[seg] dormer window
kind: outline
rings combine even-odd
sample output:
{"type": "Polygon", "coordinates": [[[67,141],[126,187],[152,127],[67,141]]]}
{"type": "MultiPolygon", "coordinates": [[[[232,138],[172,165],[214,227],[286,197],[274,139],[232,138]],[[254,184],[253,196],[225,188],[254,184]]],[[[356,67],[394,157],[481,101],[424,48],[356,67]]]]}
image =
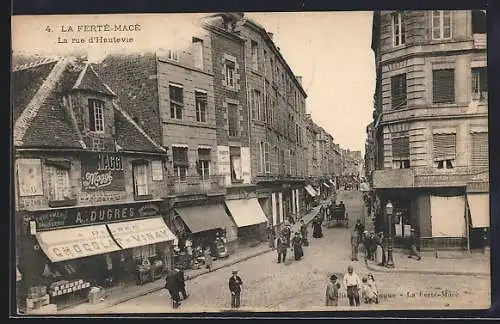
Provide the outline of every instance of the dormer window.
{"type": "Polygon", "coordinates": [[[93,99],[89,99],[88,101],[89,109],[89,127],[91,131],[98,132],[104,132],[104,102],[97,100],[93,99]]]}

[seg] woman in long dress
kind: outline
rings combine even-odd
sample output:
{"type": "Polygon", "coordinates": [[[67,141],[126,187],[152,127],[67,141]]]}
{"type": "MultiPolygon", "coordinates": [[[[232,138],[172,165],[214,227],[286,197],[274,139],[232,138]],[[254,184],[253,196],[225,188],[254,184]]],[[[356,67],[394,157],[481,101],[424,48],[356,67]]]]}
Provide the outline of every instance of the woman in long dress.
{"type": "Polygon", "coordinates": [[[338,306],[339,290],[341,286],[340,285],[337,281],[337,277],[334,273],[330,278],[330,279],[327,285],[325,297],[325,302],[326,306],[338,306]]]}
{"type": "Polygon", "coordinates": [[[383,233],[379,233],[379,236],[377,237],[376,244],[376,264],[380,266],[383,266],[385,263],[385,255],[383,245],[383,233]]]}
{"type": "Polygon", "coordinates": [[[313,221],[313,237],[316,238],[321,238],[322,236],[322,231],[320,219],[316,216],[314,220],[313,221]]]}
{"type": "Polygon", "coordinates": [[[211,248],[207,247],[204,252],[204,257],[206,268],[210,271],[212,271],[213,260],[210,249],[211,248]]]}
{"type": "Polygon", "coordinates": [[[301,233],[296,232],[294,237],[292,240],[292,244],[294,253],[294,257],[296,261],[300,260],[303,256],[304,255],[302,245],[302,240],[300,234],[301,233]]]}

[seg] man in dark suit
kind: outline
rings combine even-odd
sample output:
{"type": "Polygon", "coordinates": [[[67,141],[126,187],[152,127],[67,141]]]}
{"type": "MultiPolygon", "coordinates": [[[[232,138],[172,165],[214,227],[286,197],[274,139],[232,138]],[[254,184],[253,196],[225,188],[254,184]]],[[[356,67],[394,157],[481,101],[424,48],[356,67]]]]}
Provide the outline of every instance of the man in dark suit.
{"type": "Polygon", "coordinates": [[[187,299],[189,296],[186,291],[185,284],[185,280],[184,271],[177,268],[174,269],[174,270],[178,279],[179,295],[179,297],[183,296],[182,297],[183,300],[187,299]]]}
{"type": "Polygon", "coordinates": [[[229,280],[229,289],[231,293],[231,306],[232,308],[236,308],[240,307],[240,305],[241,285],[243,284],[241,279],[238,275],[238,271],[234,270],[233,269],[232,274],[232,275],[229,280]]]}
{"type": "Polygon", "coordinates": [[[180,306],[179,287],[179,279],[175,270],[169,270],[167,273],[165,287],[168,290],[172,300],[173,304],[173,308],[177,308],[180,306]]]}
{"type": "Polygon", "coordinates": [[[285,262],[287,251],[288,245],[289,247],[288,241],[284,233],[277,239],[277,247],[278,259],[278,263],[281,263],[282,259],[284,264],[285,262]]]}

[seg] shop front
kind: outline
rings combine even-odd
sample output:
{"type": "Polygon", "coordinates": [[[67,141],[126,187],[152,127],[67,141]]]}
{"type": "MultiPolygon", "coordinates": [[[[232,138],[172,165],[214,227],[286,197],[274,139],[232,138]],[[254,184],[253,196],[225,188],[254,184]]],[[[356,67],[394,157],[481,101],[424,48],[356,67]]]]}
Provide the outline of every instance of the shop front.
{"type": "Polygon", "coordinates": [[[469,233],[468,237],[469,243],[469,249],[487,249],[490,243],[490,239],[489,235],[490,231],[489,193],[489,182],[472,182],[467,184],[466,189],[467,200],[468,226],[469,233]]]}
{"type": "MultiPolygon", "coordinates": [[[[191,255],[193,251],[203,250],[210,247],[211,256],[218,257],[217,252],[219,250],[217,247],[218,242],[222,241],[226,243],[228,239],[232,241],[232,236],[237,236],[237,228],[226,213],[222,203],[212,203],[200,205],[179,207],[175,207],[174,225],[179,235],[178,249],[180,254],[191,255]]],[[[187,260],[188,263],[193,260],[187,260]]]]}
{"type": "Polygon", "coordinates": [[[50,303],[62,308],[74,305],[88,300],[90,290],[96,286],[102,291],[112,291],[114,287],[138,284],[159,279],[169,265],[171,245],[176,238],[165,223],[161,215],[159,201],[149,201],[116,205],[70,208],[32,212],[24,220],[26,227],[24,251],[20,253],[20,266],[24,273],[29,273],[29,284],[24,292],[26,298],[31,300],[35,291],[43,291],[50,299],[50,303]]]}
{"type": "Polygon", "coordinates": [[[307,194],[308,195],[304,196],[304,199],[306,207],[306,211],[309,212],[313,207],[317,205],[317,200],[318,194],[314,188],[310,185],[306,185],[304,188],[307,194]]]}
{"type": "Polygon", "coordinates": [[[246,199],[225,200],[228,212],[232,217],[238,229],[238,241],[240,246],[246,246],[266,240],[266,228],[268,220],[257,199],[258,198],[250,198],[246,199]]]}

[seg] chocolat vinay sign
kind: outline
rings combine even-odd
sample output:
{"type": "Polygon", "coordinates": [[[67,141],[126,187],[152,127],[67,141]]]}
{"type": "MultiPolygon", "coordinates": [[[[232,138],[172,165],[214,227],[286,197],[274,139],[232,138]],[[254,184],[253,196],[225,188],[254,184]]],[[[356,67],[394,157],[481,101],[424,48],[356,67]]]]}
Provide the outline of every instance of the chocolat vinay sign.
{"type": "Polygon", "coordinates": [[[82,191],[120,191],[125,189],[124,172],[123,159],[120,155],[113,153],[92,152],[84,155],[82,159],[82,165],[81,169],[82,173],[82,191]]]}

